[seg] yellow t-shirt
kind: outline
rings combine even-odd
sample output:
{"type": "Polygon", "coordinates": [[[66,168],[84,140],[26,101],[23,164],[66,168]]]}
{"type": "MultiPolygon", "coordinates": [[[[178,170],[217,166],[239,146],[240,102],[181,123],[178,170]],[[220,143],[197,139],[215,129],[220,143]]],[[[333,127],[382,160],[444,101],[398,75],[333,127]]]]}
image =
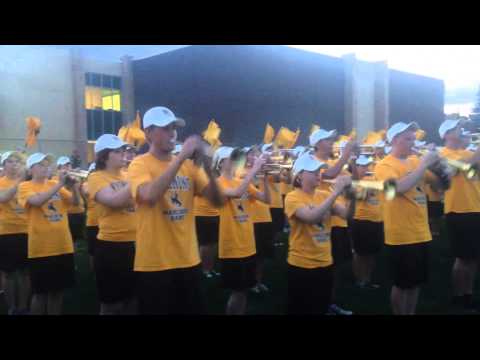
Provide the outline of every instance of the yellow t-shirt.
{"type": "MultiPolygon", "coordinates": [[[[241,198],[228,198],[225,204],[220,210],[219,241],[219,258],[242,258],[254,255],[256,252],[253,223],[252,222],[251,211],[248,200],[248,196],[253,196],[257,191],[254,186],[250,184],[247,193],[241,198]]],[[[238,178],[228,179],[222,176],[218,178],[219,186],[223,189],[229,189],[236,188],[241,185],[242,180],[238,178]]]]}
{"type": "MultiPolygon", "coordinates": [[[[0,203],[0,235],[13,234],[27,234],[27,217],[24,208],[18,203],[18,187],[17,189],[17,194],[8,202],[4,203],[0,203]]],[[[12,180],[5,176],[0,178],[0,191],[4,191],[12,188],[16,184],[16,180],[12,180]]]]}
{"type": "Polygon", "coordinates": [[[284,195],[288,194],[291,191],[293,191],[293,186],[294,185],[290,184],[284,182],[281,182],[279,185],[281,194],[284,195]]]}
{"type": "Polygon", "coordinates": [[[41,184],[30,181],[24,182],[20,184],[18,192],[18,201],[26,210],[28,225],[28,258],[35,258],[53,256],[73,253],[73,243],[68,224],[67,210],[71,205],[71,193],[62,188],[40,207],[31,206],[26,202],[30,197],[47,191],[58,183],[54,181],[48,180],[45,183],[41,184]]]}
{"type": "MultiPolygon", "coordinates": [[[[364,220],[374,222],[383,222],[383,214],[382,203],[379,192],[370,192],[370,193],[365,200],[357,200],[355,210],[354,219],[359,220],[364,220]]],[[[374,176],[366,176],[361,180],[370,181],[374,181],[376,180],[374,176]]]]}
{"type": "MultiPolygon", "coordinates": [[[[480,212],[480,193],[478,185],[479,181],[478,177],[468,180],[462,172],[458,172],[452,179],[451,185],[450,189],[445,192],[445,199],[444,212],[445,214],[452,213],[465,213],[480,212]]],[[[463,149],[453,150],[445,147],[440,151],[440,155],[449,159],[458,160],[466,159],[471,157],[472,153],[463,149]]]]}
{"type": "MultiPolygon", "coordinates": [[[[272,222],[272,219],[269,205],[263,202],[256,199],[252,196],[248,196],[248,204],[253,223],[261,223],[272,222]]],[[[253,184],[257,189],[260,187],[260,183],[264,180],[254,179],[253,184]]]]}
{"type": "Polygon", "coordinates": [[[219,209],[215,208],[208,200],[207,198],[200,196],[195,196],[194,199],[194,214],[195,216],[204,217],[210,217],[219,216],[219,209]]]}
{"type": "MultiPolygon", "coordinates": [[[[96,203],[93,199],[87,198],[86,201],[87,212],[86,213],[86,225],[87,227],[91,227],[98,226],[98,216],[96,208],[97,208],[97,204],[96,203]]],[[[88,188],[88,182],[83,184],[88,188]]]]}
{"type": "MultiPolygon", "coordinates": [[[[385,243],[389,245],[403,245],[419,243],[431,241],[431,235],[428,222],[427,203],[426,195],[424,191],[424,178],[417,185],[404,194],[399,194],[391,201],[384,201],[382,193],[381,198],[383,207],[385,239],[385,243]]],[[[375,168],[375,177],[379,180],[384,181],[390,179],[401,179],[413,171],[419,166],[420,160],[415,157],[410,157],[405,160],[398,159],[391,155],[387,155],[384,159],[377,164],[375,168]]]]}
{"type": "MultiPolygon", "coordinates": [[[[136,237],[136,222],[137,218],[135,212],[135,208],[131,206],[124,208],[111,208],[102,204],[97,201],[96,208],[98,219],[99,232],[97,237],[99,240],[123,242],[128,241],[135,241],[136,237]]],[[[124,173],[120,173],[116,175],[103,171],[96,171],[88,177],[88,182],[89,196],[90,200],[94,200],[97,193],[106,187],[110,187],[116,190],[120,190],[126,181],[124,173]]]]}
{"type": "Polygon", "coordinates": [[[441,202],[443,198],[443,194],[440,192],[433,190],[430,184],[425,184],[425,190],[427,197],[428,201],[433,202],[441,202]]]}
{"type": "Polygon", "coordinates": [[[328,192],[317,190],[311,195],[306,193],[300,189],[296,189],[287,194],[285,201],[285,214],[287,215],[291,228],[289,238],[289,246],[287,262],[291,265],[303,268],[311,269],[322,267],[326,267],[333,264],[333,259],[331,253],[331,216],[326,216],[324,222],[320,224],[308,224],[301,221],[294,215],[299,208],[320,206],[329,196],[328,192]]]}
{"type": "MultiPolygon", "coordinates": [[[[267,185],[268,183],[270,193],[271,201],[269,207],[272,208],[283,208],[283,204],[282,195],[280,188],[280,183],[275,183],[272,176],[268,176],[268,180],[267,185]]],[[[260,191],[263,192],[264,190],[263,185],[263,181],[260,181],[259,184],[260,191]]]]}
{"type": "Polygon", "coordinates": [[[140,185],[153,181],[162,175],[171,161],[161,161],[148,153],[135,158],[130,165],[128,175],[131,184],[133,197],[137,200],[137,237],[135,263],[134,267],[135,271],[151,272],[179,268],[186,268],[198,265],[200,261],[193,209],[194,201],[194,195],[201,195],[208,183],[208,179],[203,169],[196,167],[190,159],[182,164],[173,181],[163,196],[152,206],[147,203],[140,202],[137,197],[137,191],[140,185]]]}
{"type": "MultiPolygon", "coordinates": [[[[73,205],[72,204],[68,210],[68,214],[80,214],[85,212],[85,206],[84,201],[82,197],[80,197],[79,201],[80,199],[79,205],[75,206],[73,205]]],[[[55,176],[52,176],[51,180],[57,182],[59,181],[59,179],[58,175],[53,175],[55,176]]]]}

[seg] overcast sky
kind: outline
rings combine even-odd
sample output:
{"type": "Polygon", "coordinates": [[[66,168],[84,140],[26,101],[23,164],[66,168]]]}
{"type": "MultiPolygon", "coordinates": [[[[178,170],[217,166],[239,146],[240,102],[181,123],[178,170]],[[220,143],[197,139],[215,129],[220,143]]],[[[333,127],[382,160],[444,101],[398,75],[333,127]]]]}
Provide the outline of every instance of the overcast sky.
{"type": "MultiPolygon", "coordinates": [[[[476,45],[287,45],[333,56],[341,56],[348,53],[355,53],[358,59],[369,61],[387,61],[390,68],[436,78],[444,80],[446,89],[445,100],[446,104],[445,109],[446,113],[459,112],[465,115],[469,114],[474,103],[480,82],[480,46],[476,45]]],[[[86,56],[107,60],[114,61],[126,54],[138,59],[177,49],[186,45],[60,45],[57,47],[80,47],[86,56]]]]}

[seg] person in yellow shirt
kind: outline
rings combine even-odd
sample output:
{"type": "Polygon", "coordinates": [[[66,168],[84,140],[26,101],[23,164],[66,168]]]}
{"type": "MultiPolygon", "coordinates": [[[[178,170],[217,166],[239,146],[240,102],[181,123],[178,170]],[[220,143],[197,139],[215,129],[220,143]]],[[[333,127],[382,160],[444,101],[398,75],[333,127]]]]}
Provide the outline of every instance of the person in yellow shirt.
{"type": "MultiPolygon", "coordinates": [[[[272,220],[274,235],[274,246],[282,246],[283,244],[282,240],[284,227],[285,223],[285,218],[283,210],[283,202],[281,190],[281,180],[280,175],[268,175],[268,185],[271,198],[270,209],[272,220]]],[[[270,152],[273,148],[273,144],[264,144],[261,148],[262,155],[270,152]]],[[[264,191],[263,186],[263,181],[260,184],[260,191],[264,191]]]]}
{"type": "Polygon", "coordinates": [[[353,215],[355,208],[355,199],[348,203],[346,207],[335,200],[351,185],[351,178],[347,176],[341,176],[336,179],[333,191],[329,192],[318,189],[322,176],[320,169],[326,168],[326,164],[310,154],[304,154],[295,161],[293,168],[293,185],[296,189],[286,195],[285,209],[291,228],[289,239],[287,279],[288,284],[287,297],[287,314],[316,315],[325,315],[330,308],[334,277],[334,262],[331,249],[331,216],[334,214],[348,219],[353,215]]]}
{"type": "Polygon", "coordinates": [[[95,145],[96,169],[88,178],[88,189],[90,199],[96,201],[99,231],[95,245],[94,260],[94,268],[98,294],[101,305],[100,310],[100,315],[113,315],[135,313],[135,274],[133,270],[135,254],[136,224],[136,218],[134,204],[126,177],[122,170],[126,164],[125,143],[115,135],[105,134],[98,138],[95,145]]]}
{"type": "Polygon", "coordinates": [[[28,225],[28,248],[29,266],[33,296],[31,304],[31,313],[37,315],[47,314],[51,315],[60,314],[62,310],[63,292],[66,288],[72,287],[75,282],[74,271],[73,242],[68,226],[67,210],[70,206],[79,204],[79,184],[72,180],[68,180],[75,182],[72,193],[64,189],[67,178],[66,172],[60,172],[58,181],[46,180],[52,161],[50,156],[40,153],[36,153],[27,158],[27,169],[32,173],[32,180],[21,183],[18,190],[18,203],[26,209],[28,225]]]}
{"type": "Polygon", "coordinates": [[[87,209],[86,216],[86,229],[87,251],[89,255],[89,259],[90,269],[93,270],[94,268],[94,263],[93,261],[95,244],[99,230],[98,226],[98,222],[97,205],[94,199],[90,199],[89,195],[88,184],[88,178],[95,170],[95,162],[89,165],[87,181],[83,183],[81,189],[81,193],[84,198],[86,202],[87,209]]]}
{"type": "Polygon", "coordinates": [[[26,175],[20,154],[12,151],[8,151],[3,154],[0,160],[0,165],[4,167],[4,176],[0,178],[0,271],[4,273],[6,278],[5,297],[8,308],[8,313],[12,315],[19,314],[27,314],[29,309],[30,284],[28,272],[28,253],[27,220],[24,208],[20,206],[17,199],[18,185],[25,180],[26,175]]]}
{"type": "MultiPolygon", "coordinates": [[[[266,162],[266,157],[262,156],[257,158],[252,166],[243,179],[234,176],[237,166],[237,159],[240,155],[240,149],[235,149],[231,147],[221,147],[214,153],[214,166],[220,170],[221,175],[218,179],[219,185],[227,199],[226,203],[220,210],[219,253],[222,287],[231,290],[231,294],[227,303],[226,310],[226,315],[243,315],[246,311],[248,290],[256,284],[256,251],[254,229],[252,221],[252,210],[247,202],[249,196],[268,204],[270,200],[268,185],[263,192],[258,191],[251,183],[254,177],[266,162]]],[[[264,183],[269,180],[264,179],[264,183]]]]}
{"type": "MultiPolygon", "coordinates": [[[[381,252],[384,242],[384,233],[382,207],[379,193],[368,190],[365,193],[365,197],[357,201],[355,214],[350,224],[351,228],[352,240],[354,252],[353,261],[353,269],[357,284],[360,288],[369,289],[378,289],[379,285],[372,282],[372,275],[375,265],[375,258],[381,252]]],[[[374,181],[375,177],[367,174],[370,166],[373,162],[373,158],[362,155],[355,160],[356,171],[358,175],[358,179],[374,181]]]]}
{"type": "MultiPolygon", "coordinates": [[[[256,285],[251,290],[255,293],[269,292],[269,288],[263,283],[264,267],[266,259],[274,259],[274,233],[272,219],[269,204],[258,200],[253,196],[249,196],[248,201],[251,217],[254,228],[254,233],[256,252],[256,285]]],[[[243,179],[248,173],[255,163],[256,159],[261,156],[261,152],[254,146],[249,148],[246,154],[246,163],[244,169],[244,174],[239,178],[243,179]]],[[[252,180],[252,184],[259,190],[261,181],[264,182],[263,188],[268,196],[270,196],[268,185],[264,186],[267,180],[265,174],[263,174],[263,179],[259,179],[256,175],[252,180]]]]}
{"type": "MultiPolygon", "coordinates": [[[[453,305],[460,306],[470,310],[478,310],[479,306],[473,299],[473,293],[476,273],[480,251],[480,242],[477,237],[480,230],[480,196],[478,176],[468,180],[464,173],[457,171],[452,180],[451,186],[445,193],[445,199],[444,210],[448,235],[455,260],[452,271],[453,285],[453,305]]],[[[439,129],[439,134],[445,145],[440,152],[441,156],[449,159],[458,160],[478,166],[480,165],[480,149],[473,153],[464,149],[462,123],[458,120],[444,120],[439,129]]]]}
{"type": "MultiPolygon", "coordinates": [[[[332,159],[333,145],[337,134],[336,130],[326,131],[328,130],[320,129],[311,134],[309,138],[310,146],[314,148],[314,155],[319,161],[324,162],[328,167],[323,170],[322,178],[327,179],[334,179],[340,175],[347,176],[350,174],[345,169],[348,165],[351,158],[358,150],[358,146],[354,138],[345,144],[338,159],[332,159]]],[[[337,304],[336,291],[340,281],[340,267],[345,266],[352,261],[352,245],[347,222],[343,219],[337,216],[332,216],[332,223],[331,242],[332,254],[335,265],[334,272],[335,278],[332,296],[332,302],[329,312],[333,315],[353,315],[352,311],[343,308],[337,304]]],[[[330,187],[328,183],[324,182],[320,184],[320,190],[329,191],[330,187]]],[[[344,197],[340,195],[339,202],[345,202],[344,197]]]]}
{"type": "Polygon", "coordinates": [[[397,182],[397,196],[391,201],[383,201],[384,229],[385,242],[388,253],[393,285],[391,292],[391,305],[394,314],[415,314],[420,288],[428,279],[428,262],[429,244],[432,239],[428,223],[427,202],[424,187],[425,180],[434,183],[439,179],[426,170],[440,160],[436,152],[430,151],[420,159],[410,156],[416,138],[415,133],[418,128],[416,123],[408,123],[399,122],[391,126],[387,132],[387,140],[393,146],[388,155],[376,165],[374,173],[377,180],[384,181],[394,178],[397,182]]]}
{"type": "Polygon", "coordinates": [[[137,206],[137,236],[134,269],[137,274],[139,310],[140,314],[200,314],[205,311],[201,286],[202,273],[193,210],[194,195],[204,196],[214,207],[222,206],[223,199],[205,154],[205,145],[200,136],[192,136],[186,139],[179,154],[173,157],[171,153],[175,147],[177,135],[177,127],[185,127],[185,121],[176,117],[171,110],[164,107],[154,107],[144,114],[143,125],[149,146],[149,152],[135,158],[129,166],[128,174],[132,194],[137,206]],[[201,163],[203,167],[196,166],[192,157],[201,163]]]}
{"type": "Polygon", "coordinates": [[[128,169],[128,167],[137,155],[137,151],[135,147],[127,143],[125,151],[126,153],[126,163],[125,168],[128,169]]]}
{"type": "MultiPolygon", "coordinates": [[[[72,206],[68,211],[68,221],[70,230],[74,243],[85,238],[84,230],[85,228],[85,209],[83,197],[80,197],[80,204],[77,206],[72,206]]],[[[57,171],[72,171],[72,167],[70,157],[62,156],[57,159],[57,171]]],[[[53,177],[52,180],[57,180],[57,177],[53,177]]],[[[70,190],[69,188],[67,185],[67,189],[70,190]]]]}

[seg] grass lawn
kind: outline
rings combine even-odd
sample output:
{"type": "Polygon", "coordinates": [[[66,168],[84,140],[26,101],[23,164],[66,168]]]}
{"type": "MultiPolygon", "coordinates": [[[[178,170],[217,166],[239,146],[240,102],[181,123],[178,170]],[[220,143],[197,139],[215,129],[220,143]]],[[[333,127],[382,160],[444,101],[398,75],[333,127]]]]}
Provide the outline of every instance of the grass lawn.
{"type": "MultiPolygon", "coordinates": [[[[451,296],[451,270],[453,259],[449,253],[449,246],[446,237],[442,236],[439,240],[432,242],[430,261],[430,278],[428,284],[422,289],[417,310],[418,314],[453,314],[466,312],[455,312],[449,304],[451,296]]],[[[341,283],[337,294],[338,304],[360,315],[391,314],[389,300],[391,283],[389,279],[385,253],[378,258],[378,263],[373,280],[383,286],[377,290],[362,290],[353,286],[353,279],[351,269],[348,265],[341,269],[341,283]]],[[[286,246],[276,248],[276,257],[274,261],[267,262],[265,272],[265,282],[271,289],[270,293],[258,295],[250,293],[247,313],[253,315],[263,314],[272,315],[283,314],[285,310],[286,292],[286,246]]],[[[96,290],[93,275],[89,269],[88,257],[86,243],[82,242],[77,245],[76,255],[77,277],[77,283],[76,287],[66,292],[64,302],[64,314],[98,314],[99,305],[96,299],[96,290]]],[[[219,287],[219,278],[204,279],[206,298],[209,314],[223,314],[229,293],[219,287]]],[[[5,303],[3,296],[0,305],[0,314],[7,314],[5,303]]],[[[285,234],[285,245],[288,238],[285,234]]],[[[445,234],[444,228],[441,234],[445,234]]]]}

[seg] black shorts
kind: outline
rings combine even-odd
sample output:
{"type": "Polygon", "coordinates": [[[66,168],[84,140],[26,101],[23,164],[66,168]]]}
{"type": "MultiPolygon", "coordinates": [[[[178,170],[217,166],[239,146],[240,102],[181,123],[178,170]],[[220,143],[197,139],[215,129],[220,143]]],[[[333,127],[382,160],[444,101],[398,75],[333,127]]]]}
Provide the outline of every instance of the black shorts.
{"type": "Polygon", "coordinates": [[[29,259],[29,266],[32,291],[33,294],[45,294],[51,292],[55,292],[62,291],[75,285],[74,254],[63,254],[54,256],[34,258],[29,259]]]}
{"type": "Polygon", "coordinates": [[[417,287],[427,282],[428,280],[428,272],[429,242],[421,243],[406,245],[386,245],[388,251],[391,274],[393,278],[393,282],[396,287],[403,289],[409,289],[417,287]]]}
{"type": "Polygon", "coordinates": [[[254,232],[256,248],[257,256],[260,258],[267,258],[272,259],[274,256],[274,247],[273,243],[274,239],[273,225],[272,222],[267,222],[263,223],[254,223],[254,232]]]}
{"type": "Polygon", "coordinates": [[[351,260],[352,258],[352,250],[351,237],[349,231],[347,227],[333,227],[331,230],[331,240],[332,256],[335,266],[340,265],[351,260]]]}
{"type": "Polygon", "coordinates": [[[99,227],[97,226],[88,226],[86,229],[86,234],[88,253],[91,256],[95,255],[94,254],[95,244],[97,240],[97,236],[99,231],[99,227]]]}
{"type": "Polygon", "coordinates": [[[0,271],[8,273],[14,272],[18,270],[26,269],[28,266],[28,238],[27,234],[10,234],[6,235],[0,235],[0,271]]]}
{"type": "Polygon", "coordinates": [[[281,208],[270,208],[270,210],[272,221],[274,234],[283,233],[283,231],[285,223],[285,217],[284,210],[281,208]]]}
{"type": "Polygon", "coordinates": [[[84,213],[79,213],[77,214],[68,214],[68,219],[69,227],[73,242],[74,241],[76,241],[80,239],[84,239],[85,237],[85,225],[86,217],[84,213]]]}
{"type": "Polygon", "coordinates": [[[383,222],[375,222],[363,220],[357,220],[353,219],[349,225],[351,232],[353,247],[355,253],[361,256],[375,255],[381,252],[384,242],[384,226],[383,222]]]}
{"type": "Polygon", "coordinates": [[[333,286],[333,265],[326,267],[311,269],[301,268],[288,264],[287,277],[288,284],[287,297],[287,314],[302,315],[323,315],[327,313],[328,308],[331,303],[331,299],[333,286]]]}
{"type": "Polygon", "coordinates": [[[457,258],[468,260],[478,260],[480,253],[480,241],[479,237],[480,231],[480,213],[448,213],[446,216],[446,225],[453,255],[457,258]]]}
{"type": "Polygon", "coordinates": [[[199,245],[202,246],[210,245],[218,243],[219,229],[219,216],[213,216],[209,217],[205,216],[196,216],[195,219],[196,231],[199,245]]]}
{"type": "Polygon", "coordinates": [[[100,302],[105,304],[121,302],[133,298],[135,291],[135,274],[133,270],[135,254],[135,242],[131,241],[125,242],[119,242],[99,240],[95,243],[94,264],[95,275],[98,295],[100,302]]]}
{"type": "Polygon", "coordinates": [[[236,258],[220,259],[221,271],[221,286],[226,289],[237,291],[245,291],[255,286],[256,282],[256,255],[243,258],[236,258]]]}
{"type": "Polygon", "coordinates": [[[192,315],[205,314],[204,297],[203,291],[201,286],[202,276],[201,265],[188,268],[183,268],[152,272],[136,272],[137,278],[137,295],[138,299],[139,313],[143,315],[183,315],[187,314],[192,315]]]}
{"type": "Polygon", "coordinates": [[[428,207],[428,214],[429,218],[440,218],[443,216],[444,210],[444,205],[441,201],[437,201],[431,202],[433,201],[428,201],[427,205],[428,207]]]}

